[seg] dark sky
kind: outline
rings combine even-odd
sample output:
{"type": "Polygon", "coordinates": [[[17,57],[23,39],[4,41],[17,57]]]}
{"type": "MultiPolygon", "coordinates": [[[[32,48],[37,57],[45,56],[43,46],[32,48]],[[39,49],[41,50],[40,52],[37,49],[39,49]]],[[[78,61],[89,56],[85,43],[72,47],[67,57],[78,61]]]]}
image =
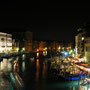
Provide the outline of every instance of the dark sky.
{"type": "Polygon", "coordinates": [[[82,24],[90,21],[90,6],[89,2],[88,4],[49,4],[49,1],[48,3],[44,5],[42,4],[40,5],[38,1],[37,5],[36,5],[32,3],[26,4],[22,1],[23,2],[11,2],[13,3],[6,2],[2,2],[0,6],[1,11],[0,12],[1,15],[0,19],[1,25],[0,23],[1,32],[4,27],[4,32],[9,32],[19,31],[24,30],[22,29],[26,27],[31,28],[35,38],[37,39],[48,40],[53,40],[70,41],[74,40],[74,36],[76,33],[76,29],[82,24]],[[11,28],[10,30],[8,29],[11,28]],[[11,30],[13,31],[10,31],[11,30]]]}

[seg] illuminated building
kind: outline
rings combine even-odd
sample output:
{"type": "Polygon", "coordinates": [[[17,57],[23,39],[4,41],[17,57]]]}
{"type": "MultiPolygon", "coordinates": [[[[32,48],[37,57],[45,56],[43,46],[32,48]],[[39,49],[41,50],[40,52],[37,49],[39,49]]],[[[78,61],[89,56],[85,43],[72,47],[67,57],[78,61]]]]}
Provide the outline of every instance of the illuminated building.
{"type": "Polygon", "coordinates": [[[88,38],[85,38],[84,48],[84,52],[85,56],[90,63],[90,37],[86,37],[88,38]]]}
{"type": "Polygon", "coordinates": [[[84,51],[84,43],[85,31],[83,29],[79,28],[78,31],[78,33],[75,37],[75,48],[76,54],[83,55],[84,51]]]}
{"type": "Polygon", "coordinates": [[[0,53],[6,53],[11,52],[12,48],[12,35],[10,34],[0,32],[0,53]]]}
{"type": "Polygon", "coordinates": [[[19,52],[19,42],[15,39],[13,39],[12,46],[13,52],[19,52]]]}
{"type": "Polygon", "coordinates": [[[81,55],[86,59],[84,60],[90,62],[90,25],[89,24],[84,26],[83,27],[78,29],[78,33],[75,38],[75,51],[77,55],[81,55]]]}

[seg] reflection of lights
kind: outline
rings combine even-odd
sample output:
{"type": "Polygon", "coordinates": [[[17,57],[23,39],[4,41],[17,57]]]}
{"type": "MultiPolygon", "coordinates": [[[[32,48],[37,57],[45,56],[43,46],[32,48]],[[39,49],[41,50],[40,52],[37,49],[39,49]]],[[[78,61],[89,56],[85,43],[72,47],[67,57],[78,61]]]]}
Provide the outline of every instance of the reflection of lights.
{"type": "Polygon", "coordinates": [[[39,59],[37,59],[37,62],[39,62],[39,59]]]}
{"type": "Polygon", "coordinates": [[[3,65],[5,69],[7,66],[7,61],[8,63],[7,59],[3,59],[3,65]]]}
{"type": "Polygon", "coordinates": [[[40,49],[37,49],[37,53],[39,50],[40,49]]]}
{"type": "Polygon", "coordinates": [[[36,69],[37,69],[36,73],[36,77],[35,77],[37,81],[39,77],[39,70],[40,66],[39,63],[39,59],[37,59],[36,62],[36,69]]]}
{"type": "Polygon", "coordinates": [[[39,53],[37,53],[37,57],[39,57],[39,53]]]}
{"type": "Polygon", "coordinates": [[[19,48],[17,48],[16,50],[18,53],[19,49],[19,48]]]}
{"type": "Polygon", "coordinates": [[[65,56],[67,56],[69,54],[66,52],[64,52],[65,56]]]}
{"type": "Polygon", "coordinates": [[[61,48],[59,45],[58,49],[60,50],[61,48]]]}
{"type": "Polygon", "coordinates": [[[3,66],[3,62],[1,60],[1,69],[2,71],[4,67],[3,66]]]}
{"type": "Polygon", "coordinates": [[[42,74],[42,78],[46,77],[45,76],[45,68],[46,66],[44,61],[43,63],[43,67],[42,74]]]}
{"type": "Polygon", "coordinates": [[[46,54],[47,56],[47,52],[46,50],[46,54]]]}
{"type": "Polygon", "coordinates": [[[12,65],[9,61],[8,63],[8,71],[11,71],[12,69],[12,65]]]}
{"type": "Polygon", "coordinates": [[[22,51],[25,51],[25,48],[22,48],[22,51]]]}
{"type": "Polygon", "coordinates": [[[22,62],[22,70],[24,73],[25,69],[25,62],[22,62]]]}
{"type": "Polygon", "coordinates": [[[43,55],[45,56],[45,51],[43,51],[43,55]]]}
{"type": "Polygon", "coordinates": [[[22,55],[22,60],[25,60],[25,54],[22,55]]]}

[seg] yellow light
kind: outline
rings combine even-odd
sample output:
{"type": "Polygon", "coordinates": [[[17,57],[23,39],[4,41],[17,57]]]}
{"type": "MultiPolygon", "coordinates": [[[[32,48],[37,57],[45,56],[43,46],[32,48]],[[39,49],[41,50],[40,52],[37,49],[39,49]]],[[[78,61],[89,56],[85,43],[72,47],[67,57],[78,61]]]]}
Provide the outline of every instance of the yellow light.
{"type": "Polygon", "coordinates": [[[40,49],[37,49],[37,53],[39,50],[40,49]]]}
{"type": "Polygon", "coordinates": [[[61,48],[59,45],[58,49],[60,50],[61,48]]]}
{"type": "Polygon", "coordinates": [[[25,51],[25,48],[22,48],[23,51],[25,51]]]}
{"type": "Polygon", "coordinates": [[[39,53],[37,53],[37,57],[39,57],[39,53]]]}
{"type": "Polygon", "coordinates": [[[16,50],[18,53],[19,49],[19,48],[17,48],[16,50]]]}
{"type": "Polygon", "coordinates": [[[47,50],[47,47],[45,47],[45,50],[47,50]]]}

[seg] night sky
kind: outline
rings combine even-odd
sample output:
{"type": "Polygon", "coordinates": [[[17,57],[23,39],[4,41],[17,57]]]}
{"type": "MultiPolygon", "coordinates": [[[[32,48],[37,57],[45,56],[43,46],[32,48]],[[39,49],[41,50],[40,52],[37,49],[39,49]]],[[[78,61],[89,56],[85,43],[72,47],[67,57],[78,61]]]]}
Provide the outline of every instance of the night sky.
{"type": "Polygon", "coordinates": [[[1,11],[0,12],[1,15],[0,20],[1,24],[0,25],[1,31],[7,32],[11,33],[17,31],[26,31],[22,29],[25,28],[30,28],[30,29],[33,33],[35,39],[48,40],[55,40],[66,41],[70,41],[74,40],[74,36],[76,33],[76,29],[86,22],[90,22],[90,6],[89,2],[88,4],[48,4],[50,3],[43,5],[43,4],[41,5],[37,4],[37,5],[30,3],[29,5],[24,3],[23,1],[21,2],[11,2],[13,3],[6,2],[2,2],[0,6],[1,11]],[[13,31],[10,31],[11,30],[13,31]]]}

